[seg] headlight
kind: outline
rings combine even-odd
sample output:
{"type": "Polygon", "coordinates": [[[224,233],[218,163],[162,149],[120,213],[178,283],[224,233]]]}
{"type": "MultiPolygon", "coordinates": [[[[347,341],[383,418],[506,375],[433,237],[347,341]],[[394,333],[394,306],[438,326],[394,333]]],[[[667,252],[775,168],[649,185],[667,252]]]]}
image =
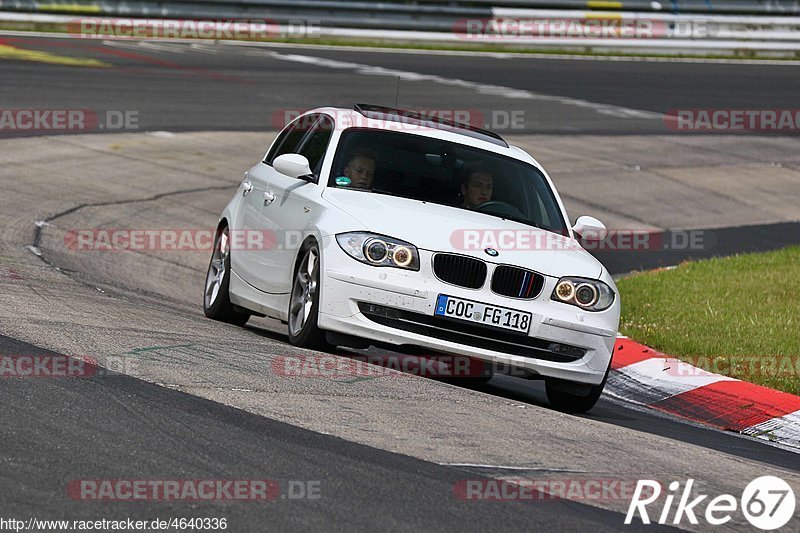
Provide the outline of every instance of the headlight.
{"type": "Polygon", "coordinates": [[[385,261],[388,257],[389,249],[387,243],[380,239],[376,238],[369,238],[364,242],[363,247],[365,257],[370,263],[379,264],[385,261]]]}
{"type": "Polygon", "coordinates": [[[336,235],[336,240],[344,252],[358,261],[374,266],[385,266],[419,271],[419,254],[417,248],[409,243],[393,238],[366,232],[350,232],[336,235]]]}
{"type": "Polygon", "coordinates": [[[551,296],[551,300],[574,305],[588,311],[602,311],[609,308],[614,301],[615,294],[609,286],[601,281],[574,277],[560,278],[551,296]]]}

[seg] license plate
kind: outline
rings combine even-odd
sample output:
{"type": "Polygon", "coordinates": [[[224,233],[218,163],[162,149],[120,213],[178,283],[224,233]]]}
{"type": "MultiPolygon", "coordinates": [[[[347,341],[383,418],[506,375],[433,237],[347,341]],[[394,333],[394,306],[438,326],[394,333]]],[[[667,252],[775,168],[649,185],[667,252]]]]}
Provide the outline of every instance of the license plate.
{"type": "Polygon", "coordinates": [[[440,316],[462,320],[473,323],[505,329],[527,334],[530,329],[533,314],[503,307],[453,297],[439,294],[434,314],[440,316]]]}

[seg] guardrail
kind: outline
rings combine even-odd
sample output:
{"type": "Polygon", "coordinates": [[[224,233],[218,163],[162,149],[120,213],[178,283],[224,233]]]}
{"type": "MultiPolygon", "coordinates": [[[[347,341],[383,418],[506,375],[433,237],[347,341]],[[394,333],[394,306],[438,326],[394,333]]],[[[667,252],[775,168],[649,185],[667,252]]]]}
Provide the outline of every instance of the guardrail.
{"type": "MultiPolygon", "coordinates": [[[[469,1],[447,0],[424,0],[420,1],[384,0],[376,2],[337,0],[170,0],[151,3],[151,13],[159,12],[181,11],[185,6],[219,6],[223,9],[255,8],[298,13],[312,11],[325,12],[332,15],[339,13],[356,12],[360,15],[377,14],[407,14],[415,16],[485,16],[490,17],[494,14],[519,9],[600,10],[606,11],[611,10],[650,13],[663,13],[775,15],[800,15],[800,0],[473,0],[469,1]]],[[[118,11],[132,13],[138,3],[124,0],[41,0],[2,0],[0,4],[0,10],[34,12],[61,12],[70,10],[95,9],[98,5],[102,11],[118,11]]]]}
{"type": "Polygon", "coordinates": [[[491,0],[460,1],[428,0],[418,3],[394,1],[293,0],[0,0],[0,21],[27,21],[40,24],[67,24],[79,17],[125,17],[179,20],[266,20],[285,27],[298,22],[316,24],[316,36],[343,39],[364,39],[490,45],[503,43],[506,47],[644,49],[662,49],[681,52],[694,50],[779,51],[800,51],[800,15],[800,1],[708,0],[659,1],[639,0],[491,0]],[[619,29],[626,27],[636,29],[631,34],[619,29]]]}
{"type": "MultiPolygon", "coordinates": [[[[791,15],[796,14],[800,15],[800,2],[796,0],[478,0],[469,2],[456,2],[458,3],[496,7],[529,8],[548,9],[552,8],[561,9],[592,9],[609,10],[613,9],[642,12],[696,13],[715,14],[758,14],[767,15],[782,14],[791,15]]],[[[427,0],[438,3],[454,3],[447,0],[427,0]]]]}

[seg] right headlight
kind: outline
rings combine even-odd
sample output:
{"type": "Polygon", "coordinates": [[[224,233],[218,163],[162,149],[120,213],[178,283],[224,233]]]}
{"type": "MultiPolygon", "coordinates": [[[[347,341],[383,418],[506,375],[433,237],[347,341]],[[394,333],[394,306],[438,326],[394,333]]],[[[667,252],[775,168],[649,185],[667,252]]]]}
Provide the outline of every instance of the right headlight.
{"type": "Polygon", "coordinates": [[[418,271],[420,267],[418,250],[414,245],[397,239],[367,232],[351,232],[335,235],[339,246],[351,257],[361,262],[374,266],[385,266],[418,271]]]}
{"type": "Polygon", "coordinates": [[[609,308],[613,304],[615,296],[614,292],[608,285],[601,281],[577,277],[564,277],[559,279],[551,295],[551,299],[563,303],[574,305],[582,309],[589,311],[602,311],[609,308]]]}

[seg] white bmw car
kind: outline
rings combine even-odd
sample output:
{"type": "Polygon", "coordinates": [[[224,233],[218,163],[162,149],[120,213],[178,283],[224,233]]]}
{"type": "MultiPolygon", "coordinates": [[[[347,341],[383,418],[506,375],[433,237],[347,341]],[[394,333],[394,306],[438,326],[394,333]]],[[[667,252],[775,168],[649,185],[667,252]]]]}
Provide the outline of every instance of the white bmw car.
{"type": "Polygon", "coordinates": [[[555,408],[579,413],[591,409],[601,395],[610,366],[620,315],[620,298],[607,269],[580,246],[576,236],[606,231],[593,217],[580,217],[572,228],[552,181],[535,159],[492,132],[411,112],[360,104],[351,109],[321,108],[305,113],[284,128],[259,163],[251,168],[221,215],[205,287],[204,308],[207,317],[241,325],[252,315],[273,317],[286,323],[291,344],[320,350],[335,345],[360,348],[373,345],[405,352],[456,355],[546,381],[547,398],[555,408]],[[268,236],[266,246],[250,246],[254,236],[268,236]]]}

